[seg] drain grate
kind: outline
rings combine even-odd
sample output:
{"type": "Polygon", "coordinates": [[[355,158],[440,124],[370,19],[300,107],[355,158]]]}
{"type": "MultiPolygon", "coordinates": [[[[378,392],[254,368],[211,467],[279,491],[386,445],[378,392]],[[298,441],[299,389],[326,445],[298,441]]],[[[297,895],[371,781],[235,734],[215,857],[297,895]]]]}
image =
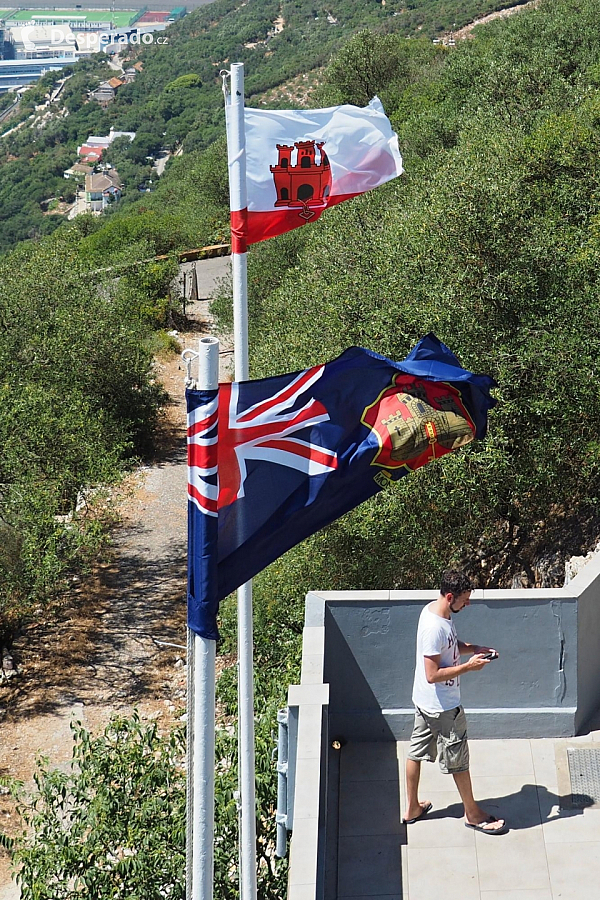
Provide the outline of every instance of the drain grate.
{"type": "Polygon", "coordinates": [[[584,808],[596,804],[600,804],[600,749],[581,749],[569,748],[567,752],[573,807],[584,808]]]}

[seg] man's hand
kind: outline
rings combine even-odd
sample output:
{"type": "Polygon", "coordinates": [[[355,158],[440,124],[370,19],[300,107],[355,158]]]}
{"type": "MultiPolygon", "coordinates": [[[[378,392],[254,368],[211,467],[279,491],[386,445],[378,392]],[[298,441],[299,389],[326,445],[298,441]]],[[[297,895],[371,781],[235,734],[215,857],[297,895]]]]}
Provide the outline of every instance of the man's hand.
{"type": "Polygon", "coordinates": [[[492,652],[492,648],[478,647],[474,645],[465,645],[465,652],[470,652],[474,654],[465,662],[458,665],[440,668],[441,655],[429,656],[424,656],[425,675],[428,683],[435,684],[443,682],[447,682],[470,671],[478,671],[493,660],[484,658],[483,653],[492,652]]]}
{"type": "Polygon", "coordinates": [[[477,653],[470,658],[465,665],[469,671],[477,671],[481,669],[492,661],[491,659],[486,659],[481,653],[477,653]]]}

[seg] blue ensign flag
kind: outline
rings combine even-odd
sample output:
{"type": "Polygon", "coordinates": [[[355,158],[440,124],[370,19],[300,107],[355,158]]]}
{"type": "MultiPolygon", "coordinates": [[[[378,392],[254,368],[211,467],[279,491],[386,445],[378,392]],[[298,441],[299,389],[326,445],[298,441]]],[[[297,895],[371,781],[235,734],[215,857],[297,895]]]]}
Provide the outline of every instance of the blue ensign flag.
{"type": "Polygon", "coordinates": [[[303,539],[321,529],[395,480],[487,433],[487,412],[496,402],[489,393],[495,382],[487,375],[476,375],[462,368],[453,353],[431,333],[422,339],[401,363],[362,348],[351,347],[333,361],[303,371],[259,380],[220,385],[217,410],[217,392],[188,391],[188,489],[189,549],[188,624],[197,634],[216,640],[218,602],[303,539]]]}

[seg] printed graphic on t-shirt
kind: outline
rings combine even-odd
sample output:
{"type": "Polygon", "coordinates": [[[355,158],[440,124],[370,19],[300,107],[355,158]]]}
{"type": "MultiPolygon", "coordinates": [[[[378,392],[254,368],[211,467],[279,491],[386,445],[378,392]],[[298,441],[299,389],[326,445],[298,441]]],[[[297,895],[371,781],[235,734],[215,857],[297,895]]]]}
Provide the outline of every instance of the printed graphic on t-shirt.
{"type": "MultiPolygon", "coordinates": [[[[453,658],[452,666],[460,665],[460,655],[457,636],[453,622],[452,624],[452,630],[447,639],[447,648],[452,652],[453,658]]],[[[445,685],[449,687],[460,686],[460,676],[455,676],[457,677],[444,681],[445,685]]]]}

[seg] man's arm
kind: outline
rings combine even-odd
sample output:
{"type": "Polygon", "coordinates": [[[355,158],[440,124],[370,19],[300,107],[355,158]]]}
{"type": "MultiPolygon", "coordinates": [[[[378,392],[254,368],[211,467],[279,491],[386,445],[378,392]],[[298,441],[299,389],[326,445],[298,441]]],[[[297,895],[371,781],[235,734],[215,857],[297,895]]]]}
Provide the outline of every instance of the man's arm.
{"type": "Polygon", "coordinates": [[[492,651],[493,650],[497,653],[493,648],[487,646],[471,644],[472,643],[464,642],[459,640],[458,643],[459,652],[463,655],[468,654],[479,654],[492,651]]]}
{"type": "Polygon", "coordinates": [[[428,683],[433,684],[449,681],[461,675],[471,671],[477,671],[481,669],[490,662],[478,654],[474,655],[467,661],[458,665],[440,668],[441,654],[434,656],[424,656],[425,673],[428,683]]]}

